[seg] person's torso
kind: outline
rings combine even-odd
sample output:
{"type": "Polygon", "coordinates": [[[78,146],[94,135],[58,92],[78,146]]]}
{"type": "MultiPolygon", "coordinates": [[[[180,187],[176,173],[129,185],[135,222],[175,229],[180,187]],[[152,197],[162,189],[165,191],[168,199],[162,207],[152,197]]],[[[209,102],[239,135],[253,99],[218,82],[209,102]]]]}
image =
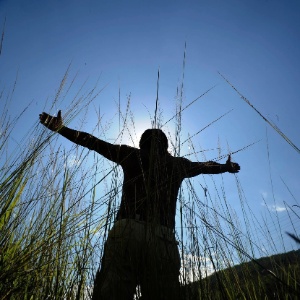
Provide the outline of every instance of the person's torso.
{"type": "Polygon", "coordinates": [[[167,153],[163,155],[154,154],[150,155],[146,152],[135,148],[121,164],[124,174],[124,179],[121,204],[118,214],[117,219],[128,218],[135,218],[149,222],[153,222],[173,228],[175,225],[176,203],[178,192],[182,181],[184,177],[180,165],[180,158],[176,158],[167,153]]]}

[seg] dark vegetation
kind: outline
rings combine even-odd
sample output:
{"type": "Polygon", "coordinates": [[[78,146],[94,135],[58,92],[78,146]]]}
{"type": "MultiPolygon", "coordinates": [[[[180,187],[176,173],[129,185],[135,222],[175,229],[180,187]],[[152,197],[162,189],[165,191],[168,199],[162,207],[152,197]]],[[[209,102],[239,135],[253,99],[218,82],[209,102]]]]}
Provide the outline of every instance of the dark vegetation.
{"type": "Polygon", "coordinates": [[[187,299],[275,299],[279,300],[284,299],[299,299],[300,281],[300,250],[261,258],[254,261],[246,262],[217,272],[199,281],[192,283],[185,287],[187,290],[187,299]]]}

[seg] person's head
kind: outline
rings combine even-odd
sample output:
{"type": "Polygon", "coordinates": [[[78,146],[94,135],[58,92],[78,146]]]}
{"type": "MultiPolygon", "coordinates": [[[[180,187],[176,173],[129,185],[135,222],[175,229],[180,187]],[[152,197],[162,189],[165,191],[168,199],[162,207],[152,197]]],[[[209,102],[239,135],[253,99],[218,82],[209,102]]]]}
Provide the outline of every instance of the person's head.
{"type": "Polygon", "coordinates": [[[148,129],[146,130],[145,130],[140,139],[139,145],[141,150],[150,150],[152,146],[159,150],[161,152],[167,152],[168,146],[168,141],[167,137],[162,130],[158,129],[148,129]]]}

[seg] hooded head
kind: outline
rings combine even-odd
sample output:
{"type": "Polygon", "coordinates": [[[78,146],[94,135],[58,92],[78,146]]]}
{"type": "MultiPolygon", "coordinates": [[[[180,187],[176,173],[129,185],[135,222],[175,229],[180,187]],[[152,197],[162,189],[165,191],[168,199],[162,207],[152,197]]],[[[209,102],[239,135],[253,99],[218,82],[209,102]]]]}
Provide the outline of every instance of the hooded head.
{"type": "Polygon", "coordinates": [[[141,150],[145,150],[150,151],[151,148],[154,147],[160,151],[158,152],[167,152],[168,146],[168,141],[167,137],[162,130],[158,129],[147,129],[142,135],[140,139],[139,145],[141,150]]]}

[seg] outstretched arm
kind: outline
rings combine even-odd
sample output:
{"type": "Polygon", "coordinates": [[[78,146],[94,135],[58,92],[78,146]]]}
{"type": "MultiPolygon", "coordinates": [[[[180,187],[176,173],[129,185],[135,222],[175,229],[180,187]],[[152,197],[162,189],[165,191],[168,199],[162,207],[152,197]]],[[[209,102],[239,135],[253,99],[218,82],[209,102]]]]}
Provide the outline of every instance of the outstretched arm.
{"type": "Polygon", "coordinates": [[[192,177],[196,176],[200,174],[218,174],[227,172],[231,173],[235,173],[239,172],[240,168],[239,164],[232,162],[231,161],[231,155],[229,155],[227,160],[225,164],[220,164],[216,162],[211,161],[205,162],[191,162],[187,160],[185,167],[186,177],[192,177]]]}
{"type": "Polygon", "coordinates": [[[56,117],[50,115],[44,112],[39,115],[40,121],[44,126],[53,131],[57,132],[69,140],[79,145],[86,147],[91,150],[95,151],[112,161],[119,163],[122,159],[121,155],[122,150],[122,146],[116,145],[106,142],[91,135],[85,132],[77,131],[69,128],[63,125],[63,121],[61,115],[60,109],[56,117]]]}

